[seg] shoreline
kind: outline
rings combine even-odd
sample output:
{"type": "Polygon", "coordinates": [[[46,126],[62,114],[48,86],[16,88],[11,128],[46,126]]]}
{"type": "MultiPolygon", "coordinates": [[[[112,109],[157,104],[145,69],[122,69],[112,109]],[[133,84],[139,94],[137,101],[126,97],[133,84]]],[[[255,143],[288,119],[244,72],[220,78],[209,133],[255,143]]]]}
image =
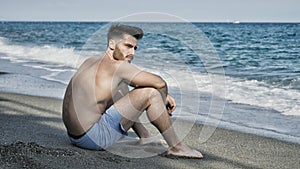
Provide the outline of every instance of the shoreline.
{"type": "MultiPolygon", "coordinates": [[[[206,118],[207,117],[203,117],[201,120],[198,116],[195,122],[195,125],[199,125],[203,126],[204,125],[209,127],[214,128],[222,129],[230,131],[243,133],[257,136],[262,137],[273,139],[280,141],[281,141],[294,144],[299,144],[300,146],[299,138],[292,135],[289,135],[281,133],[274,131],[259,131],[262,130],[258,128],[258,129],[245,126],[234,126],[234,123],[228,126],[221,123],[231,123],[229,122],[223,121],[220,119],[221,120],[216,128],[216,124],[212,123],[211,124],[207,124],[206,120],[202,120],[206,118]]],[[[22,95],[26,96],[42,98],[51,99],[59,101],[62,101],[62,98],[55,96],[45,96],[41,95],[39,96],[34,94],[32,95],[26,93],[22,93],[6,92],[0,91],[0,94],[17,95],[22,95]]],[[[193,116],[191,117],[193,120],[189,119],[189,117],[184,117],[179,116],[175,118],[178,118],[183,121],[190,122],[190,121],[194,122],[194,118],[196,118],[193,116]]],[[[251,105],[245,105],[248,106],[253,106],[251,105]]],[[[233,103],[236,104],[238,103],[233,103]]]]}
{"type": "MultiPolygon", "coordinates": [[[[211,137],[206,142],[201,143],[199,139],[199,134],[203,126],[199,124],[194,125],[188,135],[184,138],[184,142],[193,147],[200,150],[205,158],[201,160],[195,159],[169,158],[158,155],[145,158],[130,158],[114,154],[108,151],[96,151],[84,150],[70,145],[66,133],[61,117],[61,110],[62,100],[58,99],[0,92],[0,120],[2,132],[0,135],[0,168],[39,168],[43,167],[52,168],[109,168],[203,168],[297,168],[300,164],[300,144],[291,143],[278,140],[231,130],[217,128],[211,137]]],[[[158,145],[150,145],[142,148],[145,152],[164,149],[158,145]]],[[[138,146],[126,145],[124,150],[130,153],[135,151],[138,146]]],[[[188,122],[182,121],[183,128],[188,122]]]]}

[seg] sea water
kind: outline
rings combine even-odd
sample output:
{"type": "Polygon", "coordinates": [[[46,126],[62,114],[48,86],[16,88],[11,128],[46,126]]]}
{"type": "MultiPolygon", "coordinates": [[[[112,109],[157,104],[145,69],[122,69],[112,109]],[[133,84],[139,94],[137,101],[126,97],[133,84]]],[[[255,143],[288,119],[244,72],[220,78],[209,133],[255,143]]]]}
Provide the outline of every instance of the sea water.
{"type": "MultiPolygon", "coordinates": [[[[190,118],[187,112],[192,113],[199,123],[209,124],[208,117],[218,121],[210,124],[221,127],[270,137],[293,142],[300,143],[300,23],[244,23],[238,24],[222,23],[143,23],[141,25],[145,30],[145,36],[139,43],[133,64],[164,77],[170,86],[170,93],[178,100],[178,110],[173,114],[179,118],[190,118]],[[199,56],[197,50],[215,49],[213,53],[208,52],[208,56],[213,54],[219,58],[218,62],[208,65],[203,51],[199,56]],[[210,47],[198,47],[205,41],[210,47]],[[195,28],[200,31],[201,35],[194,32],[195,28]],[[215,114],[211,113],[215,108],[219,111],[215,114]],[[184,42],[180,39],[188,39],[184,42]]],[[[106,29],[102,29],[109,23],[101,22],[1,22],[0,27],[0,91],[51,97],[62,99],[67,84],[79,65],[88,57],[101,55],[106,47],[106,29]]]]}

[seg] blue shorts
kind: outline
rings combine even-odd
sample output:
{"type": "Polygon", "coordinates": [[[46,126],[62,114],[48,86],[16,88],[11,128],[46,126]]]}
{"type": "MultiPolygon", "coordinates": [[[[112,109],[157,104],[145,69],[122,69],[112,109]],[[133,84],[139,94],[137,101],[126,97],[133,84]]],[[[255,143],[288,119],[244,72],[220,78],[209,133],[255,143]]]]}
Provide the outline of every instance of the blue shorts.
{"type": "Polygon", "coordinates": [[[107,148],[112,145],[119,140],[125,135],[127,136],[128,134],[127,132],[120,123],[120,122],[123,117],[117,110],[114,106],[111,106],[103,115],[98,122],[95,123],[87,132],[87,133],[78,139],[74,139],[74,138],[69,136],[71,143],[79,147],[87,149],[96,150],[102,150],[107,148]]]}

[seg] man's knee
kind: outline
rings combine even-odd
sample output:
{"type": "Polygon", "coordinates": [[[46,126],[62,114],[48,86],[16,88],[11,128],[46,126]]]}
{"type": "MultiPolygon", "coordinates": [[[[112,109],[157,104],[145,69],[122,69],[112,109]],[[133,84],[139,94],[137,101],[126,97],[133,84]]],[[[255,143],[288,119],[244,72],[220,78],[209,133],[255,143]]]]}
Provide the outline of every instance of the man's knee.
{"type": "Polygon", "coordinates": [[[149,87],[144,87],[146,88],[139,88],[134,90],[137,90],[137,92],[147,99],[149,99],[157,97],[161,97],[161,94],[157,89],[149,87]]]}

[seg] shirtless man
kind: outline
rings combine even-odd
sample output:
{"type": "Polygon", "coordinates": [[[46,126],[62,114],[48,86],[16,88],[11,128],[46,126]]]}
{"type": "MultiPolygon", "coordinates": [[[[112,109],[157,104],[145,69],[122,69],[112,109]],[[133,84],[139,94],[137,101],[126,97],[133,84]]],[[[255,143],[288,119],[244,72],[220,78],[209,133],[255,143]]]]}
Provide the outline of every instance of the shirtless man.
{"type": "Polygon", "coordinates": [[[67,130],[71,143],[79,147],[96,150],[106,149],[124,136],[131,127],[141,139],[146,139],[150,137],[150,134],[142,124],[138,122],[139,116],[146,110],[147,116],[153,125],[159,130],[169,147],[167,154],[185,157],[198,158],[203,158],[202,154],[188,146],[180,141],[173,128],[169,117],[176,107],[175,100],[169,95],[166,82],[160,77],[151,73],[141,70],[131,64],[139,40],[143,35],[143,31],[139,28],[126,25],[114,25],[109,29],[108,36],[108,44],[107,49],[102,57],[96,57],[87,59],[80,67],[71,80],[66,91],[63,103],[63,120],[67,130]],[[131,86],[135,89],[129,91],[127,86],[131,86]]]}

